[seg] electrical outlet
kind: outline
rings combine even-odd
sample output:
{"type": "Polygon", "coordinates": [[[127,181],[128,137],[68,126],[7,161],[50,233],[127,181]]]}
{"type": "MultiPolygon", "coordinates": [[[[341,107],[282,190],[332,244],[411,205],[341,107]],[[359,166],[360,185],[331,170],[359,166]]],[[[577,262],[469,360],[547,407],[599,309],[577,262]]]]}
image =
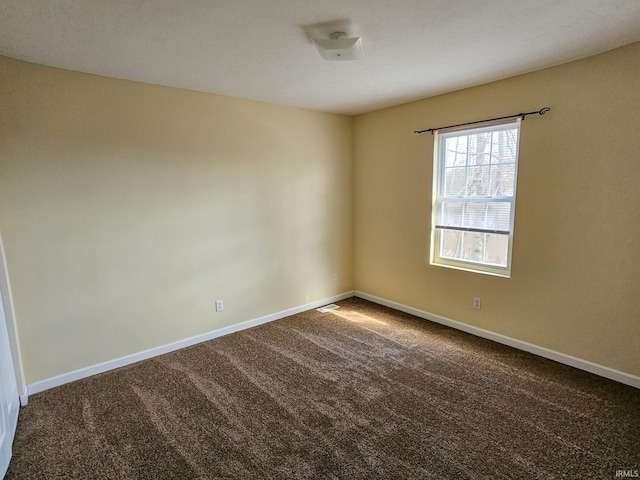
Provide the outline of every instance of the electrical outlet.
{"type": "Polygon", "coordinates": [[[339,278],[339,277],[338,273],[334,273],[334,282],[338,282],[339,278]]]}
{"type": "Polygon", "coordinates": [[[478,297],[474,297],[473,302],[473,308],[478,310],[482,309],[481,308],[482,299],[478,297]]]}
{"type": "Polygon", "coordinates": [[[216,300],[215,303],[216,312],[220,312],[224,310],[224,305],[223,300],[216,300]]]}

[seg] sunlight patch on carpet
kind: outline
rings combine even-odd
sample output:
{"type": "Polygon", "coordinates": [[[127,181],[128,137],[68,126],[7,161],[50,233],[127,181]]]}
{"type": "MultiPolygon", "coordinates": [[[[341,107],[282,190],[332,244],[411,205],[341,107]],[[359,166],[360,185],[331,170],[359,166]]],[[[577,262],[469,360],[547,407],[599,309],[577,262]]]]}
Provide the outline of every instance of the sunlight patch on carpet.
{"type": "Polygon", "coordinates": [[[317,309],[318,312],[325,313],[332,311],[336,309],[340,308],[340,306],[335,304],[330,304],[323,307],[317,309]]]}

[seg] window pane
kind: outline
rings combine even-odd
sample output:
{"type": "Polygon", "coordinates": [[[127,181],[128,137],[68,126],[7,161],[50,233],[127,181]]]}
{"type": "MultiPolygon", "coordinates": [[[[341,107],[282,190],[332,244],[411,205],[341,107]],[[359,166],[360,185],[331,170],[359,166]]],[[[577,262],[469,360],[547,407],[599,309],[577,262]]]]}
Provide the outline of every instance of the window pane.
{"type": "Polygon", "coordinates": [[[508,245],[509,237],[508,235],[486,234],[486,238],[485,263],[506,267],[507,266],[508,252],[508,245]]]}
{"type": "Polygon", "coordinates": [[[515,164],[500,164],[498,165],[492,165],[491,170],[491,179],[490,196],[497,197],[507,196],[508,197],[513,197],[514,193],[515,164]]]}
{"type": "Polygon", "coordinates": [[[507,129],[509,130],[504,130],[493,132],[493,142],[492,157],[493,155],[492,164],[515,163],[517,152],[517,141],[518,133],[517,129],[507,129]]]}
{"type": "Polygon", "coordinates": [[[490,173],[490,166],[474,166],[468,168],[467,187],[467,196],[489,196],[490,192],[490,181],[489,177],[490,173]]]}
{"type": "Polygon", "coordinates": [[[463,223],[464,201],[448,201],[444,200],[438,207],[437,205],[438,211],[436,217],[436,225],[442,226],[443,225],[453,227],[460,227],[464,226],[463,223]]]}
{"type": "Polygon", "coordinates": [[[462,166],[466,166],[467,162],[467,144],[468,136],[458,136],[445,139],[445,167],[462,166]]]}
{"type": "Polygon", "coordinates": [[[509,235],[454,231],[452,230],[441,230],[441,240],[440,257],[498,266],[507,267],[509,235]]]}
{"type": "Polygon", "coordinates": [[[464,214],[464,227],[471,228],[486,228],[486,208],[487,206],[485,202],[478,203],[468,202],[466,206],[464,214]]]}
{"type": "Polygon", "coordinates": [[[484,240],[485,234],[473,232],[463,232],[463,240],[464,246],[462,259],[465,260],[475,262],[482,262],[484,255],[484,240]]]}
{"type": "Polygon", "coordinates": [[[440,255],[442,257],[456,259],[460,259],[462,248],[462,232],[450,230],[441,230],[440,255]]]}
{"type": "Polygon", "coordinates": [[[489,202],[487,205],[487,209],[484,227],[489,230],[510,231],[511,227],[511,211],[512,205],[508,202],[489,202]]]}
{"type": "Polygon", "coordinates": [[[445,196],[466,196],[467,173],[467,169],[463,167],[459,168],[447,168],[445,174],[445,196]]]}
{"type": "Polygon", "coordinates": [[[486,165],[490,163],[491,158],[492,132],[485,132],[487,133],[475,134],[469,136],[470,151],[469,156],[470,157],[469,164],[472,165],[486,165]]]}

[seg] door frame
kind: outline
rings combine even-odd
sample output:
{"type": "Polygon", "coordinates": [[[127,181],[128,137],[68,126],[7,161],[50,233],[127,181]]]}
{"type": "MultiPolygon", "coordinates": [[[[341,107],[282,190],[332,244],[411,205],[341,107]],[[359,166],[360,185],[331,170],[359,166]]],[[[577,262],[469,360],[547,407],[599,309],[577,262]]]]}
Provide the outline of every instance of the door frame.
{"type": "Polygon", "coordinates": [[[6,260],[1,231],[0,234],[0,291],[3,301],[5,318],[14,368],[20,402],[22,406],[26,405],[28,401],[28,395],[23,368],[17,327],[15,321],[15,313],[13,305],[10,282],[6,265],[6,260]]]}

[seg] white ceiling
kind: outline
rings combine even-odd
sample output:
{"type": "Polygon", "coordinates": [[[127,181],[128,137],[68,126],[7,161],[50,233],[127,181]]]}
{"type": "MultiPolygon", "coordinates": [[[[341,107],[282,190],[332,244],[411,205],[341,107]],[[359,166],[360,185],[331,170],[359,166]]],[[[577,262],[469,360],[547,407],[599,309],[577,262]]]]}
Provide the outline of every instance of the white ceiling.
{"type": "Polygon", "coordinates": [[[640,41],[640,0],[0,0],[0,54],[36,63],[114,77],[338,113],[357,114],[519,74],[581,58],[640,41]],[[351,36],[362,36],[366,59],[353,62],[329,62],[321,59],[307,35],[309,31],[331,32],[327,22],[341,24],[351,36]]]}

